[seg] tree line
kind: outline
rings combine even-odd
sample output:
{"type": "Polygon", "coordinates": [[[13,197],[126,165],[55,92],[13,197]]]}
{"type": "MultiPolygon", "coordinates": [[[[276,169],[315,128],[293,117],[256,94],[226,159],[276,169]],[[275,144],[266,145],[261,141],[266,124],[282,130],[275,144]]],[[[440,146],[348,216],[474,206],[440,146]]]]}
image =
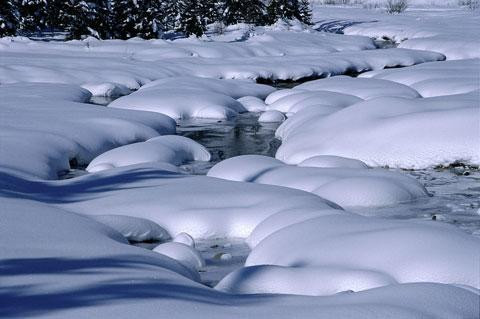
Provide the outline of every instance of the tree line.
{"type": "Polygon", "coordinates": [[[60,31],[65,31],[70,39],[79,39],[88,35],[103,39],[127,39],[135,36],[147,39],[160,37],[167,32],[180,32],[187,36],[193,35],[200,36],[206,31],[206,26],[215,23],[226,26],[238,23],[245,23],[257,25],[266,25],[274,23],[279,19],[297,19],[307,24],[311,23],[311,12],[309,0],[262,0],[0,0],[0,36],[60,31]]]}

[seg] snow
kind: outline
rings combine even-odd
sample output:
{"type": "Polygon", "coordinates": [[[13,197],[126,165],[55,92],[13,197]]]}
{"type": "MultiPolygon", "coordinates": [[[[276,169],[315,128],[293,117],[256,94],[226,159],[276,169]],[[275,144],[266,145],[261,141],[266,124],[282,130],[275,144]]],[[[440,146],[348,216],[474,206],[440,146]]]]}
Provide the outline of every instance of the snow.
{"type": "Polygon", "coordinates": [[[259,122],[262,123],[276,123],[283,122],[286,118],[283,114],[282,112],[275,110],[269,110],[267,111],[262,113],[258,119],[259,122]]]}
{"type": "MultiPolygon", "coordinates": [[[[266,107],[264,100],[254,96],[245,96],[236,100],[241,103],[244,108],[249,112],[260,112],[265,111],[266,107]]],[[[279,91],[274,91],[277,92],[279,91]]]]}
{"type": "Polygon", "coordinates": [[[245,96],[253,96],[264,98],[275,89],[268,86],[244,81],[209,79],[194,77],[173,77],[151,82],[138,91],[128,96],[116,100],[108,105],[109,107],[151,111],[162,113],[176,119],[202,118],[223,119],[229,119],[246,110],[236,99],[245,96]]]}
{"type": "Polygon", "coordinates": [[[401,202],[410,201],[427,195],[425,188],[415,180],[398,173],[375,169],[355,168],[341,168],[302,167],[291,165],[287,165],[273,158],[257,155],[246,155],[234,157],[223,161],[211,168],[207,175],[209,176],[231,180],[283,186],[302,190],[316,194],[343,207],[362,206],[379,206],[390,205],[401,202]]]}
{"type": "Polygon", "coordinates": [[[111,109],[83,103],[69,102],[89,99],[91,95],[84,89],[72,85],[56,84],[31,83],[21,84],[0,85],[0,116],[1,120],[0,133],[2,144],[2,155],[0,159],[0,167],[4,170],[26,174],[41,178],[56,179],[59,172],[70,169],[69,160],[75,159],[78,165],[86,165],[96,156],[118,146],[149,139],[162,134],[173,134],[175,130],[175,123],[172,119],[160,114],[111,109]]]}
{"type": "MultiPolygon", "coordinates": [[[[245,266],[266,265],[274,265],[290,267],[292,272],[297,268],[307,267],[299,276],[303,276],[305,283],[315,277],[315,270],[309,272],[308,267],[335,266],[330,276],[334,277],[334,271],[339,270],[339,280],[333,289],[344,290],[355,290],[355,281],[351,283],[351,288],[345,286],[343,270],[367,271],[377,273],[380,277],[367,275],[358,279],[370,284],[376,284],[378,278],[389,278],[400,283],[415,282],[434,282],[467,285],[478,288],[480,276],[478,272],[479,262],[479,239],[463,233],[452,226],[429,222],[398,221],[364,217],[356,215],[334,214],[308,219],[302,222],[291,224],[271,234],[262,234],[264,239],[257,243],[248,257],[245,266]]],[[[277,282],[281,288],[281,283],[277,282]]]]}
{"type": "Polygon", "coordinates": [[[325,155],[318,155],[320,156],[315,156],[307,159],[299,163],[298,166],[303,167],[313,167],[332,168],[336,167],[353,168],[369,168],[364,162],[358,160],[347,158],[337,156],[325,155]]]}
{"type": "Polygon", "coordinates": [[[453,95],[419,99],[409,99],[394,97],[384,97],[358,103],[326,116],[321,113],[317,115],[309,108],[299,112],[282,124],[275,134],[282,139],[282,144],[276,154],[276,158],[291,164],[299,163],[306,159],[319,155],[333,155],[358,159],[370,166],[383,166],[418,169],[459,162],[476,165],[480,164],[480,156],[478,149],[480,133],[478,123],[478,93],[472,92],[467,94],[453,95]],[[300,115],[305,112],[305,116],[300,115]]]}
{"type": "Polygon", "coordinates": [[[181,243],[189,246],[195,248],[195,243],[194,239],[188,234],[183,232],[178,234],[173,238],[173,242],[181,243]]]}
{"type": "Polygon", "coordinates": [[[153,251],[164,255],[176,260],[183,265],[188,268],[192,270],[192,273],[194,273],[205,266],[205,262],[203,258],[200,254],[195,248],[185,244],[177,242],[167,242],[155,247],[153,251]]]}
{"type": "Polygon", "coordinates": [[[211,156],[207,149],[200,144],[186,137],[171,135],[165,135],[163,136],[155,137],[144,142],[135,143],[116,148],[106,152],[93,159],[87,167],[86,170],[90,172],[96,172],[117,167],[150,162],[157,162],[169,164],[177,166],[192,161],[209,161],[211,156]]]}
{"type": "Polygon", "coordinates": [[[154,241],[165,241],[170,239],[170,235],[165,230],[155,223],[147,219],[135,217],[119,215],[96,215],[94,216],[88,216],[92,219],[109,227],[114,229],[123,235],[127,240],[135,242],[154,241]]]}
{"type": "Polygon", "coordinates": [[[105,83],[86,83],[81,86],[91,92],[93,96],[116,97],[130,94],[131,92],[129,88],[121,84],[115,83],[105,83]]]}
{"type": "MultiPolygon", "coordinates": [[[[268,104],[268,109],[277,110],[286,113],[295,113],[304,108],[314,106],[336,110],[353,104],[362,101],[363,99],[353,95],[349,94],[334,92],[334,89],[328,92],[328,86],[325,91],[318,90],[312,91],[303,90],[301,84],[292,90],[287,90],[277,91],[269,95],[267,98],[268,102],[275,101],[268,104]],[[283,98],[279,96],[284,95],[283,98]]],[[[321,82],[322,84],[327,82],[321,82]]]]}
{"type": "MultiPolygon", "coordinates": [[[[293,89],[316,91],[321,90],[353,95],[364,100],[387,96],[391,96],[407,98],[416,98],[420,97],[419,93],[413,89],[405,85],[389,81],[379,79],[365,78],[353,78],[346,76],[336,76],[334,77],[313,81],[299,85],[293,89]]],[[[353,102],[350,100],[343,105],[353,102]]]]}

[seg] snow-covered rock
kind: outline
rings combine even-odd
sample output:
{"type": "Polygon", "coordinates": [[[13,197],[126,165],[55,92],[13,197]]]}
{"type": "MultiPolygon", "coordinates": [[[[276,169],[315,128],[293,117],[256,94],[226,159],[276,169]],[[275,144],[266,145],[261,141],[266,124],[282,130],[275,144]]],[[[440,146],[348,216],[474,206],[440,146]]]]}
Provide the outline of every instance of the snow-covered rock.
{"type": "MultiPolygon", "coordinates": [[[[365,100],[381,97],[390,96],[406,98],[410,98],[411,99],[420,97],[419,93],[413,89],[405,85],[398,83],[379,79],[365,78],[353,78],[346,76],[337,76],[329,78],[322,79],[305,83],[297,86],[293,90],[328,91],[352,95],[365,100]]],[[[344,105],[352,104],[356,101],[349,100],[344,105]]]]}
{"type": "Polygon", "coordinates": [[[258,266],[243,267],[230,273],[219,282],[215,287],[215,289],[231,293],[244,294],[272,293],[310,295],[316,296],[329,295],[349,291],[359,291],[389,285],[396,284],[395,279],[385,274],[375,271],[344,268],[332,266],[314,267],[288,267],[273,265],[256,265],[258,266]]]}
{"type": "Polygon", "coordinates": [[[102,154],[91,161],[86,170],[90,172],[95,172],[118,167],[142,163],[155,162],[165,163],[173,165],[180,165],[190,161],[210,161],[210,154],[208,150],[200,144],[188,138],[174,135],[166,135],[153,138],[146,141],[127,145],[113,149],[102,154]]]}
{"type": "Polygon", "coordinates": [[[0,160],[0,169],[42,178],[57,179],[59,172],[70,168],[69,160],[73,160],[79,165],[86,165],[96,156],[118,146],[146,140],[164,134],[173,134],[175,130],[175,121],[165,115],[143,112],[106,108],[88,104],[71,102],[80,100],[85,101],[92,95],[86,90],[72,85],[56,84],[19,83],[0,86],[0,137],[2,145],[0,160]]]}
{"type": "Polygon", "coordinates": [[[281,112],[276,110],[269,110],[264,112],[263,112],[258,119],[258,122],[263,123],[278,123],[282,122],[286,119],[285,115],[281,112]]]}
{"type": "Polygon", "coordinates": [[[129,88],[121,84],[115,83],[106,82],[102,83],[86,83],[81,86],[91,92],[93,96],[113,97],[117,97],[130,94],[131,92],[129,88]]]}
{"type": "Polygon", "coordinates": [[[173,239],[172,241],[175,242],[184,244],[189,246],[195,248],[195,242],[193,238],[188,234],[184,232],[177,234],[173,239]]]}
{"type": "Polygon", "coordinates": [[[478,147],[480,140],[478,102],[478,92],[466,94],[443,96],[421,99],[409,99],[390,97],[379,98],[355,104],[327,116],[312,114],[310,108],[301,111],[282,125],[277,131],[277,137],[282,138],[282,144],[275,155],[278,159],[293,164],[318,155],[333,155],[358,159],[371,166],[385,166],[417,169],[460,162],[476,165],[480,164],[480,154],[478,147]],[[308,112],[309,117],[302,117],[301,112],[308,112]],[[295,116],[301,119],[295,120],[295,116]]]}
{"type": "Polygon", "coordinates": [[[320,156],[315,156],[307,159],[299,163],[298,166],[302,167],[306,167],[337,168],[369,168],[364,162],[350,158],[346,158],[338,156],[324,155],[318,155],[320,156]]]}
{"type": "Polygon", "coordinates": [[[266,106],[265,102],[261,99],[257,97],[253,96],[245,96],[236,100],[240,102],[245,109],[250,112],[261,112],[265,111],[266,107],[266,106]]]}
{"type": "Polygon", "coordinates": [[[152,241],[165,241],[171,238],[170,237],[169,233],[157,224],[147,219],[122,215],[89,215],[90,218],[105,225],[114,229],[123,235],[127,240],[135,242],[152,241]]]}
{"type": "Polygon", "coordinates": [[[312,167],[303,167],[285,164],[275,159],[258,155],[247,155],[234,157],[223,161],[211,168],[207,175],[224,179],[282,186],[299,189],[316,194],[343,207],[360,206],[384,206],[413,200],[427,195],[425,188],[415,180],[395,172],[378,169],[366,169],[363,165],[359,168],[353,168],[338,166],[334,168],[312,167]]]}
{"type": "MultiPolygon", "coordinates": [[[[344,269],[375,272],[379,275],[401,283],[412,282],[434,282],[466,285],[479,288],[480,276],[478,272],[480,257],[478,248],[480,243],[479,239],[466,234],[452,226],[430,222],[418,222],[378,219],[349,214],[332,214],[310,219],[287,226],[271,234],[263,234],[264,239],[255,245],[247,260],[245,266],[266,265],[273,265],[293,267],[334,267],[340,271],[344,269]]],[[[356,282],[352,281],[352,288],[345,287],[341,271],[337,289],[355,289],[356,282]]],[[[306,277],[315,274],[307,272],[306,277]]],[[[368,273],[365,280],[371,279],[368,273]]]]}
{"type": "Polygon", "coordinates": [[[155,247],[154,250],[156,252],[167,256],[178,261],[180,263],[193,271],[197,271],[205,266],[205,262],[203,258],[200,254],[195,248],[185,244],[176,242],[168,242],[155,247]]]}

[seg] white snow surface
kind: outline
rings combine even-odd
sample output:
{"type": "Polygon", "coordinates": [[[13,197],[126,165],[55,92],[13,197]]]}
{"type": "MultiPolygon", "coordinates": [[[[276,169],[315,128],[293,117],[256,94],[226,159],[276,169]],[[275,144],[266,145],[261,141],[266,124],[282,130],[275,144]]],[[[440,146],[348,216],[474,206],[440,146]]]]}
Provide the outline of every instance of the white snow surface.
{"type": "Polygon", "coordinates": [[[135,242],[154,241],[165,241],[170,239],[170,235],[162,227],[148,219],[141,218],[122,215],[90,215],[89,217],[94,220],[114,229],[123,235],[127,240],[135,242]]]}
{"type": "Polygon", "coordinates": [[[275,110],[267,110],[260,115],[258,119],[258,122],[263,123],[279,123],[283,122],[286,118],[282,112],[275,110]]]}
{"type": "Polygon", "coordinates": [[[168,242],[159,245],[155,247],[153,251],[164,255],[176,260],[183,265],[188,268],[193,272],[195,272],[204,267],[205,267],[205,261],[199,252],[193,247],[186,244],[181,243],[177,242],[168,242]]]}
{"type": "Polygon", "coordinates": [[[419,169],[440,165],[447,165],[457,162],[480,165],[480,153],[477,146],[480,145],[479,106],[478,91],[464,94],[417,99],[408,99],[396,97],[384,97],[361,102],[325,116],[323,112],[316,113],[314,109],[308,107],[283,123],[275,134],[282,139],[282,144],[276,154],[276,158],[291,164],[299,163],[316,155],[333,155],[358,159],[370,166],[384,166],[419,169]]]}
{"type": "MultiPolygon", "coordinates": [[[[252,233],[253,237],[264,237],[261,241],[249,241],[251,245],[256,243],[244,266],[273,265],[292,267],[290,271],[294,272],[296,267],[327,267],[334,266],[331,276],[337,271],[348,270],[365,271],[365,275],[358,280],[364,280],[362,284],[377,285],[380,277],[387,285],[389,280],[402,283],[413,282],[436,282],[480,287],[480,274],[478,270],[480,264],[479,240],[456,229],[452,226],[433,222],[421,222],[389,220],[342,214],[330,214],[287,225],[279,230],[269,234],[269,226],[263,228],[267,233],[252,233]],[[369,272],[378,274],[370,277],[369,272]]],[[[307,283],[316,276],[316,270],[306,268],[299,273],[307,283]]],[[[355,290],[356,281],[351,282],[351,288],[346,287],[344,280],[339,279],[336,288],[330,287],[339,291],[347,289],[355,290]]],[[[341,278],[349,274],[339,274],[341,278]]],[[[282,283],[276,281],[281,288],[282,283]]]]}
{"type": "Polygon", "coordinates": [[[118,146],[149,139],[162,134],[171,134],[175,132],[175,121],[161,114],[111,109],[73,101],[84,101],[90,98],[90,93],[84,89],[71,85],[34,83],[18,84],[0,85],[0,136],[2,143],[2,154],[0,158],[1,171],[11,171],[41,178],[56,179],[59,172],[70,169],[69,160],[75,159],[79,165],[86,165],[96,156],[118,146]]]}
{"type": "Polygon", "coordinates": [[[227,119],[234,117],[239,113],[247,111],[236,99],[245,96],[255,96],[260,98],[264,98],[275,89],[269,86],[243,81],[211,79],[200,78],[196,77],[172,77],[165,79],[158,80],[149,83],[136,92],[128,96],[116,100],[108,105],[109,107],[151,111],[162,113],[176,119],[202,118],[227,119]]]}
{"type": "Polygon", "coordinates": [[[106,152],[93,159],[87,167],[86,170],[90,172],[95,172],[113,168],[136,164],[152,162],[157,162],[169,164],[177,166],[192,161],[209,161],[211,156],[208,150],[200,144],[188,138],[174,135],[166,135],[155,137],[144,142],[135,143],[119,147],[106,152]]]}
{"type": "Polygon", "coordinates": [[[425,188],[415,180],[401,174],[380,169],[350,168],[340,167],[334,168],[312,167],[303,167],[285,164],[278,160],[260,155],[246,155],[230,158],[219,163],[210,169],[207,175],[209,176],[231,180],[283,186],[302,190],[316,194],[343,207],[392,205],[401,202],[410,201],[427,195],[425,188]]]}

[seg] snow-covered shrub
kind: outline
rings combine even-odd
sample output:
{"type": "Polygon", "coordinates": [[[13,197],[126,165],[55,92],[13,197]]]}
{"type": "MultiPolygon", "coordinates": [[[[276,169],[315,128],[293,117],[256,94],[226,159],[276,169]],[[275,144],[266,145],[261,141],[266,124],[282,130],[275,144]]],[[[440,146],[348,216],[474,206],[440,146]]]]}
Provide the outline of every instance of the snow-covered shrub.
{"type": "Polygon", "coordinates": [[[391,14],[395,14],[404,12],[407,9],[408,5],[408,1],[406,0],[387,0],[386,7],[386,9],[387,13],[391,14]]]}

